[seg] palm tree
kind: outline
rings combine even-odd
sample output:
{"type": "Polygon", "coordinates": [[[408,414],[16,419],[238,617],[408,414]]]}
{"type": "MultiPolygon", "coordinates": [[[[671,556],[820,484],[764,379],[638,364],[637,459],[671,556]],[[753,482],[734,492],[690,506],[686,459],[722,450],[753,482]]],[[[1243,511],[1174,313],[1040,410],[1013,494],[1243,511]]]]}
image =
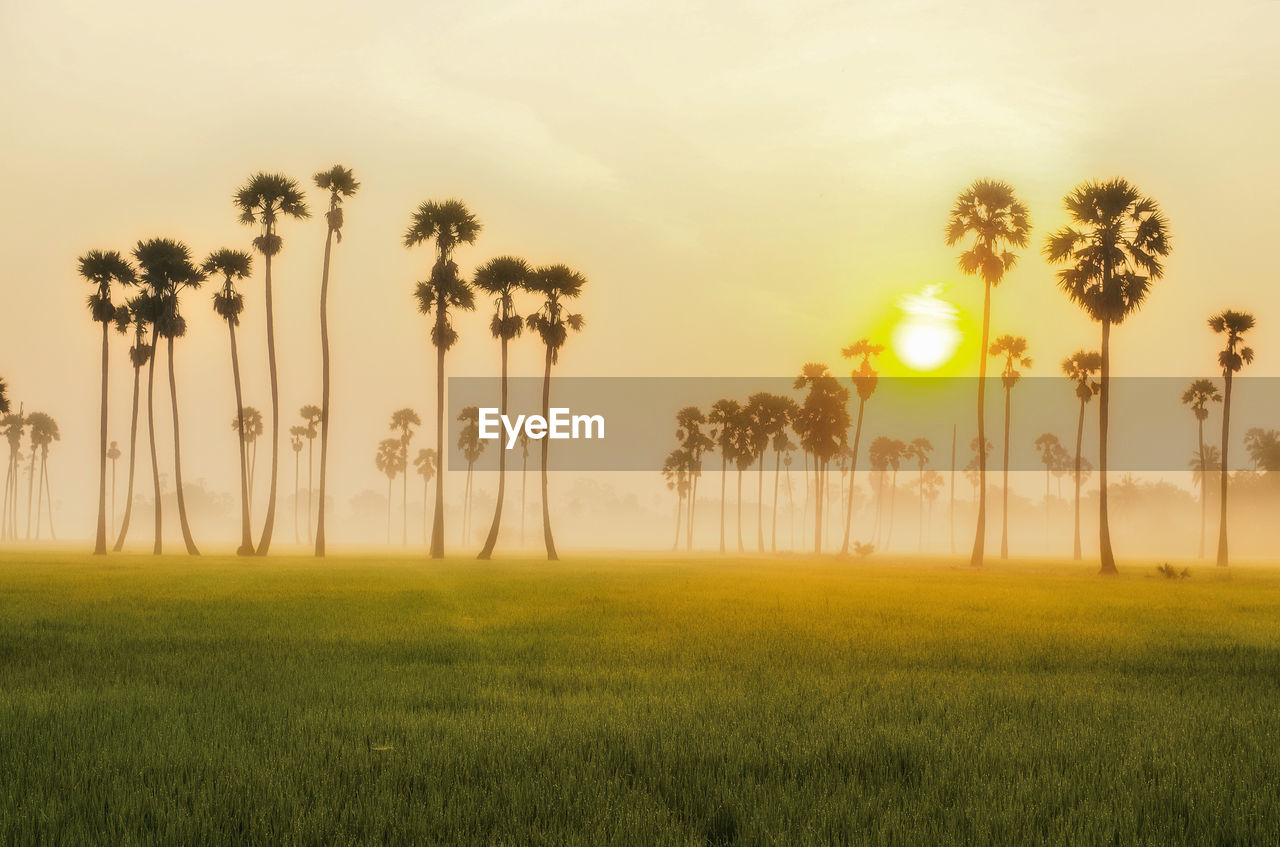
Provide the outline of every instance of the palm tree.
{"type": "Polygon", "coordinates": [[[116,491],[116,463],[122,454],[116,441],[111,441],[106,454],[111,463],[111,497],[110,530],[114,536],[116,522],[116,504],[117,500],[116,491]]]}
{"type": "Polygon", "coordinates": [[[1080,402],[1077,427],[1073,469],[1074,489],[1074,537],[1073,558],[1078,561],[1082,559],[1082,551],[1080,527],[1082,444],[1086,405],[1100,391],[1100,383],[1094,379],[1101,369],[1101,354],[1095,351],[1078,350],[1064,360],[1061,365],[1064,375],[1075,384],[1075,393],[1080,402]]]}
{"type": "MultiPolygon", "coordinates": [[[[508,406],[508,342],[522,333],[524,319],[515,311],[514,298],[516,292],[527,288],[532,271],[524,260],[508,255],[489,260],[475,271],[473,286],[493,297],[494,311],[490,323],[490,330],[493,337],[499,340],[501,368],[499,413],[505,416],[508,406]]],[[[506,449],[499,449],[499,483],[495,511],[487,537],[477,558],[484,560],[491,558],[498,536],[505,497],[505,481],[506,449]]]]}
{"type": "Polygon", "coordinates": [[[392,484],[396,476],[404,469],[402,465],[403,456],[399,439],[395,438],[387,438],[380,442],[375,457],[375,467],[387,476],[387,508],[386,531],[386,543],[391,544],[391,498],[392,484]]]}
{"type": "Polygon", "coordinates": [[[128,352],[134,373],[129,448],[129,466],[125,510],[116,541],[112,548],[113,552],[121,552],[130,525],[133,500],[136,460],[137,429],[140,393],[140,375],[142,366],[150,363],[154,349],[147,342],[148,315],[150,308],[150,298],[144,293],[129,300],[125,308],[117,310],[117,330],[126,333],[131,325],[134,331],[133,343],[128,352]]]}
{"type": "MultiPolygon", "coordinates": [[[[1204,438],[1204,424],[1209,414],[1207,406],[1209,402],[1222,402],[1222,397],[1215,383],[1208,379],[1197,379],[1192,382],[1181,396],[1181,402],[1190,408],[1197,423],[1198,463],[1197,470],[1202,472],[1207,468],[1206,449],[1204,438]]],[[[1205,536],[1207,505],[1206,490],[1207,474],[1201,473],[1196,481],[1199,487],[1201,506],[1201,518],[1198,553],[1199,559],[1205,556],[1205,536]]]]}
{"type": "Polygon", "coordinates": [[[938,471],[930,469],[919,478],[918,484],[922,501],[928,501],[928,515],[925,525],[927,529],[931,529],[933,505],[939,495],[944,484],[944,477],[938,471]]]}
{"type": "Polygon", "coordinates": [[[1045,541],[1047,546],[1050,515],[1050,484],[1052,474],[1060,468],[1065,451],[1057,435],[1051,432],[1045,432],[1035,438],[1034,446],[1045,469],[1045,492],[1044,496],[1045,518],[1045,541]]]}
{"type": "Polygon", "coordinates": [[[255,247],[264,257],[264,281],[267,343],[272,404],[271,415],[271,449],[272,465],[266,514],[262,534],[255,551],[257,555],[267,556],[273,534],[277,495],[279,438],[280,434],[278,377],[275,349],[272,271],[273,258],[282,248],[282,240],[276,230],[281,215],[303,220],[310,216],[301,189],[296,181],[284,175],[259,172],[252,175],[232,198],[240,211],[240,223],[260,227],[260,234],[252,240],[255,247]]]}
{"type": "MultiPolygon", "coordinates": [[[[243,295],[236,289],[236,281],[246,279],[251,274],[252,260],[250,253],[224,248],[211,254],[202,265],[202,269],[207,275],[222,274],[224,281],[222,287],[213,295],[214,312],[226,321],[229,332],[232,370],[237,412],[236,429],[244,429],[244,410],[235,329],[239,325],[244,306],[243,295]]],[[[236,555],[253,555],[250,508],[250,501],[245,452],[246,446],[245,439],[238,438],[240,470],[241,540],[236,555]]]]}
{"type": "Polygon", "coordinates": [[[879,544],[880,530],[882,525],[883,507],[883,483],[888,475],[892,456],[895,451],[895,444],[899,443],[886,436],[879,436],[871,440],[868,452],[870,467],[876,474],[876,504],[875,527],[872,543],[879,544]]]}
{"type": "Polygon", "coordinates": [[[871,364],[871,359],[883,352],[885,346],[871,343],[867,338],[861,338],[853,344],[842,349],[842,357],[847,358],[861,358],[858,367],[852,372],[851,377],[859,402],[851,460],[850,477],[850,497],[846,507],[843,541],[840,552],[842,556],[848,555],[851,535],[853,508],[852,488],[856,474],[858,456],[866,401],[875,393],[879,376],[871,364]]]}
{"type": "Polygon", "coordinates": [[[683,448],[678,447],[670,452],[664,461],[662,471],[668,490],[674,491],[677,495],[676,523],[675,534],[672,550],[678,550],[681,533],[681,523],[684,510],[684,499],[689,493],[689,456],[683,448]]]}
{"type": "MultiPolygon", "coordinates": [[[[26,425],[26,420],[21,407],[18,412],[5,414],[0,420],[0,424],[9,447],[9,455],[6,473],[3,512],[0,516],[0,539],[9,540],[16,538],[17,509],[20,448],[23,430],[26,425]]],[[[4,405],[7,411],[9,404],[6,396],[4,405]]]]}
{"type": "Polygon", "coordinates": [[[237,416],[231,420],[231,428],[238,433],[238,437],[244,445],[243,455],[247,455],[246,466],[246,472],[248,480],[248,504],[251,512],[252,508],[256,465],[257,438],[264,433],[264,423],[262,413],[253,406],[243,406],[237,410],[237,416]]]}
{"type": "MultiPolygon", "coordinates": [[[[402,408],[392,413],[389,429],[393,431],[399,431],[403,463],[406,468],[408,464],[409,444],[413,435],[412,427],[421,425],[421,420],[415,411],[410,408],[402,408]]],[[[402,490],[402,529],[403,533],[402,544],[407,546],[407,471],[403,477],[402,490]]],[[[315,407],[304,407],[304,412],[309,408],[315,407]]]]}
{"type": "MultiPolygon", "coordinates": [[[[538,268],[530,277],[527,288],[544,298],[537,312],[527,316],[526,321],[528,328],[538,333],[546,348],[542,397],[542,417],[549,416],[551,372],[570,331],[580,331],[585,323],[581,314],[567,312],[565,301],[578,298],[586,282],[586,277],[562,264],[538,268]]],[[[541,491],[544,541],[549,561],[558,560],[550,523],[548,496],[548,460],[549,438],[541,438],[541,491]]]]}
{"type": "Polygon", "coordinates": [[[702,431],[702,426],[708,422],[706,417],[696,406],[687,406],[678,411],[676,417],[676,436],[688,459],[690,486],[688,501],[688,518],[686,522],[686,550],[692,550],[693,525],[696,512],[695,508],[698,483],[701,475],[703,454],[715,447],[714,441],[702,431]]]}
{"type": "Polygon", "coordinates": [[[414,464],[417,471],[423,478],[424,484],[423,525],[423,534],[424,546],[427,542],[427,528],[428,524],[427,515],[428,487],[430,482],[436,471],[436,456],[435,451],[429,448],[421,448],[414,459],[414,464]]]}
{"type": "MultiPolygon", "coordinates": [[[[762,451],[761,465],[763,466],[763,452],[771,445],[775,453],[775,468],[773,494],[770,551],[776,553],[776,540],[778,501],[782,454],[794,448],[787,434],[787,428],[800,408],[793,399],[780,395],[766,394],[761,422],[768,439],[762,451]]],[[[759,552],[764,552],[762,545],[759,552]]]]}
{"type": "Polygon", "coordinates": [[[153,555],[162,554],[163,542],[162,500],[160,486],[159,461],[155,437],[154,400],[155,351],[163,320],[164,305],[162,292],[168,289],[167,271],[175,258],[180,259],[182,251],[173,251],[168,246],[174,243],[161,240],[157,242],[140,242],[134,253],[143,273],[143,282],[147,287],[147,293],[135,299],[134,320],[143,322],[150,327],[151,339],[148,355],[147,416],[148,436],[153,479],[154,515],[153,555]],[[148,268],[153,263],[156,267],[154,281],[148,273],[148,268]],[[147,258],[145,263],[139,255],[140,251],[147,258]]]}
{"type": "Polygon", "coordinates": [[[527,486],[527,467],[529,452],[529,437],[525,430],[521,429],[518,439],[522,454],[521,489],[521,522],[520,545],[523,549],[525,542],[525,524],[527,486]]]}
{"type": "Polygon", "coordinates": [[[726,552],[725,537],[725,517],[727,470],[729,461],[736,461],[736,453],[739,442],[737,431],[740,425],[739,420],[743,412],[741,405],[736,400],[722,399],[713,403],[707,416],[707,421],[711,428],[711,438],[722,458],[722,478],[720,496],[720,533],[719,550],[722,554],[726,552]]]}
{"type": "Polygon", "coordinates": [[[793,420],[793,428],[799,438],[801,446],[814,457],[815,477],[815,554],[821,554],[822,537],[823,501],[827,469],[832,458],[846,445],[850,419],[847,407],[849,393],[828,370],[825,365],[807,362],[793,384],[794,389],[809,389],[793,420]]]}
{"type": "Polygon", "coordinates": [[[300,456],[307,434],[307,427],[294,425],[290,429],[290,444],[295,455],[295,490],[293,516],[293,521],[295,532],[295,544],[300,544],[298,513],[298,505],[300,498],[300,456]]]}
{"type": "Polygon", "coordinates": [[[1001,379],[1005,394],[1004,434],[1002,484],[1002,529],[1000,559],[1008,559],[1008,481],[1010,446],[1011,414],[1011,391],[1021,377],[1018,367],[1027,368],[1032,367],[1032,359],[1026,356],[1027,346],[1027,339],[1005,334],[990,345],[989,354],[992,358],[1004,357],[1004,363],[1001,373],[1001,379]]]}
{"type": "Polygon", "coordinates": [[[1223,401],[1223,416],[1221,442],[1220,503],[1219,534],[1216,565],[1223,567],[1228,565],[1227,498],[1228,494],[1229,464],[1228,457],[1230,414],[1233,380],[1233,375],[1241,370],[1245,364],[1251,363],[1254,357],[1254,350],[1243,344],[1244,334],[1255,327],[1255,318],[1251,313],[1226,310],[1208,319],[1208,323],[1213,332],[1226,335],[1225,346],[1219,353],[1219,364],[1222,368],[1224,381],[1223,401]]]}
{"type": "MultiPolygon", "coordinates": [[[[763,487],[764,459],[770,444],[782,436],[789,423],[791,413],[797,406],[791,398],[764,392],[759,392],[749,396],[746,411],[749,421],[748,429],[752,454],[758,460],[757,499],[757,551],[764,554],[763,507],[763,487]]],[[[778,474],[780,463],[780,452],[775,450],[774,523],[774,532],[776,536],[776,509],[778,474]]]]}
{"type": "MultiPolygon", "coordinates": [[[[324,414],[322,408],[313,404],[301,406],[299,414],[303,421],[304,436],[307,442],[308,466],[308,542],[314,541],[312,517],[315,513],[313,501],[314,486],[313,481],[313,469],[314,441],[323,425],[324,414]]],[[[324,443],[322,438],[322,461],[324,450],[324,443]]]]}
{"type": "Polygon", "coordinates": [[[171,402],[175,464],[175,484],[180,526],[188,555],[200,555],[191,534],[186,508],[181,466],[181,446],[174,355],[174,340],[185,335],[186,323],[180,311],[180,297],[184,290],[198,288],[205,278],[203,272],[194,265],[188,248],[180,242],[167,239],[152,239],[138,244],[134,252],[145,285],[156,304],[153,338],[166,338],[168,374],[171,402]]]}
{"type": "Polygon", "coordinates": [[[1068,265],[1057,273],[1060,288],[1094,320],[1101,323],[1099,414],[1099,523],[1100,573],[1107,575],[1118,573],[1112,548],[1108,517],[1107,454],[1110,377],[1110,335],[1112,325],[1118,325],[1141,305],[1151,285],[1163,275],[1162,259],[1171,251],[1167,223],[1156,202],[1123,179],[1083,183],[1063,200],[1073,223],[1049,235],[1043,253],[1051,263],[1068,265]]]}
{"type": "Polygon", "coordinates": [[[81,276],[96,288],[87,301],[93,320],[101,325],[101,370],[98,510],[94,551],[95,556],[107,554],[106,499],[106,476],[107,448],[109,328],[116,320],[116,309],[111,300],[111,287],[113,283],[128,287],[135,283],[136,275],[132,265],[117,251],[91,250],[79,259],[78,269],[81,276]]]}
{"type": "Polygon", "coordinates": [[[1192,471],[1194,483],[1204,491],[1210,474],[1217,474],[1221,469],[1221,457],[1218,448],[1213,445],[1205,445],[1203,453],[1197,452],[1188,463],[1192,471]]]}
{"type": "Polygon", "coordinates": [[[456,418],[464,424],[459,432],[457,446],[467,463],[467,473],[464,491],[462,538],[464,543],[470,543],[470,530],[472,522],[473,480],[473,465],[481,456],[487,444],[479,438],[479,409],[475,406],[466,406],[456,418]]]}
{"type": "Polygon", "coordinates": [[[900,468],[901,463],[907,452],[907,445],[902,441],[895,439],[890,439],[887,448],[886,457],[891,475],[890,497],[888,525],[885,538],[885,550],[890,545],[894,523],[896,495],[896,475],[900,468]]]}
{"type": "Polygon", "coordinates": [[[1246,431],[1243,441],[1246,450],[1249,454],[1256,470],[1271,472],[1280,470],[1280,430],[1252,427],[1246,431]]]}
{"type": "MultiPolygon", "coordinates": [[[[436,257],[428,279],[417,284],[415,295],[422,313],[434,317],[431,340],[437,351],[437,435],[436,454],[444,462],[444,355],[456,342],[458,336],[450,320],[450,309],[470,310],[474,308],[474,294],[467,281],[461,278],[451,255],[458,244],[473,244],[481,229],[481,224],[461,201],[449,200],[443,202],[428,201],[421,204],[412,216],[410,225],[403,238],[406,247],[412,247],[428,241],[435,241],[436,257]]],[[[443,463],[437,474],[430,556],[435,559],[444,557],[443,463]]]]}
{"type": "Polygon", "coordinates": [[[28,496],[28,538],[30,537],[31,497],[31,479],[40,479],[36,497],[36,531],[35,538],[39,541],[42,503],[47,499],[49,510],[50,536],[56,540],[53,523],[51,494],[49,490],[47,464],[49,448],[52,442],[60,440],[60,430],[55,420],[50,416],[41,412],[34,412],[27,416],[31,449],[31,466],[28,496]],[[37,453],[40,460],[40,471],[36,471],[37,453]]]}
{"type": "Polygon", "coordinates": [[[912,458],[916,459],[919,477],[917,485],[920,494],[918,524],[918,543],[919,551],[923,553],[924,545],[925,503],[925,469],[934,448],[931,442],[927,438],[917,437],[907,444],[902,452],[904,458],[912,458]]]}
{"type": "MultiPolygon", "coordinates": [[[[316,173],[312,179],[319,188],[330,192],[329,208],[326,214],[327,230],[323,260],[320,299],[320,320],[322,351],[322,399],[320,411],[321,443],[319,497],[321,505],[316,521],[315,540],[315,555],[322,558],[325,554],[326,541],[325,530],[325,502],[327,494],[327,464],[328,422],[330,406],[330,357],[327,302],[332,244],[335,239],[340,244],[342,237],[341,230],[344,222],[343,199],[354,195],[360,186],[351,170],[336,164],[330,170],[316,173]]],[[[309,442],[309,502],[308,513],[310,535],[312,510],[311,503],[311,447],[309,442]]],[[[315,436],[309,436],[310,443],[315,436]]]]}
{"type": "MultiPolygon", "coordinates": [[[[793,463],[792,453],[798,447],[787,436],[785,432],[781,436],[781,450],[783,454],[782,465],[785,470],[786,484],[786,489],[788,496],[789,510],[788,514],[790,534],[790,546],[793,551],[795,546],[794,500],[791,483],[790,470],[793,463]]],[[[779,442],[775,440],[775,449],[779,442]]]]}
{"type": "MultiPolygon", "coordinates": [[[[1028,210],[1017,198],[1012,187],[1005,182],[981,179],[976,181],[957,198],[949,217],[946,232],[946,245],[954,246],[972,236],[968,248],[959,256],[959,267],[966,274],[979,276],[984,286],[984,301],[977,403],[978,407],[978,441],[985,442],[985,408],[986,352],[989,346],[991,291],[1003,281],[1005,274],[1016,264],[1017,256],[1011,248],[1026,246],[1031,225],[1028,210]]],[[[979,500],[977,521],[971,566],[983,566],[986,529],[986,495],[979,500]]],[[[979,453],[979,485],[986,491],[986,453],[979,453]]]]}

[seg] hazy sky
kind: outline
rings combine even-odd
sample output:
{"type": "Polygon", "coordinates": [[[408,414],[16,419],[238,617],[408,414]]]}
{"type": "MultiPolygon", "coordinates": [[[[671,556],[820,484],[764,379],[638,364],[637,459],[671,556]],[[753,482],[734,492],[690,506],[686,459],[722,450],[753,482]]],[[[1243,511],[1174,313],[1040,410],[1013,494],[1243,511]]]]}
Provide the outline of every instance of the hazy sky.
{"type": "MultiPolygon", "coordinates": [[[[567,375],[790,375],[807,359],[838,365],[838,347],[887,321],[899,296],[940,280],[962,311],[981,309],[980,287],[958,273],[940,235],[952,198],[977,176],[1010,180],[1032,209],[1035,246],[995,297],[993,330],[1027,335],[1041,374],[1075,348],[1097,345],[1097,330],[1054,289],[1051,271],[1035,254],[1046,231],[1063,223],[1060,196],[1084,178],[1124,175],[1162,203],[1172,224],[1174,255],[1146,307],[1114,336],[1114,358],[1121,374],[1211,375],[1216,344],[1203,319],[1223,307],[1251,308],[1259,318],[1253,374],[1280,375],[1272,348],[1280,301],[1268,246],[1276,236],[1280,75],[1274,52],[1280,2],[972,3],[403,3],[123,2],[6,4],[0,14],[5,203],[0,211],[0,272],[4,287],[0,366],[15,399],[53,414],[64,426],[54,474],[68,521],[88,523],[72,466],[92,467],[96,438],[98,336],[83,304],[89,288],[75,276],[75,258],[89,248],[129,249],[141,236],[182,237],[197,253],[249,243],[229,197],[252,170],[281,171],[302,180],[338,161],[354,168],[364,187],[349,203],[332,293],[335,404],[333,490],[340,503],[364,487],[381,488],[371,458],[391,410],[410,404],[427,418],[432,380],[425,324],[410,296],[430,254],[399,245],[410,211],[423,199],[460,196],[484,222],[480,240],[457,254],[464,269],[502,252],[575,266],[591,280],[581,303],[588,330],[571,340],[560,365],[567,375]]],[[[185,305],[191,329],[179,348],[186,476],[233,491],[232,398],[226,332],[200,291],[185,305]]],[[[283,225],[276,303],[284,428],[301,404],[319,400],[318,282],[323,226],[321,218],[283,225]]],[[[248,304],[241,338],[248,404],[268,406],[260,275],[245,287],[248,304]]],[[[461,319],[462,341],[448,363],[453,374],[492,372],[498,354],[480,314],[461,319]]],[[[111,438],[126,440],[130,375],[123,339],[114,348],[111,438]]],[[[536,373],[539,351],[528,338],[513,346],[517,371],[536,373]]],[[[281,490],[291,489],[292,457],[284,445],[281,490]]]]}

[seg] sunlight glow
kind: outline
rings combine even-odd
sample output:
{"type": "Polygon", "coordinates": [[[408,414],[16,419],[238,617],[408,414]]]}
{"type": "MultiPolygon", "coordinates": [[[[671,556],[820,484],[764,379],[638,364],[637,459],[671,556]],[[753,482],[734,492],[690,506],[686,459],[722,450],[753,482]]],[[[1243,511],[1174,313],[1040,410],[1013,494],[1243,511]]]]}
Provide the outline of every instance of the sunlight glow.
{"type": "Polygon", "coordinates": [[[927,285],[917,294],[906,295],[900,300],[901,318],[894,326],[891,337],[894,352],[901,361],[915,371],[932,371],[947,363],[954,355],[961,341],[961,334],[958,328],[958,312],[952,305],[939,297],[942,285],[927,285]]]}

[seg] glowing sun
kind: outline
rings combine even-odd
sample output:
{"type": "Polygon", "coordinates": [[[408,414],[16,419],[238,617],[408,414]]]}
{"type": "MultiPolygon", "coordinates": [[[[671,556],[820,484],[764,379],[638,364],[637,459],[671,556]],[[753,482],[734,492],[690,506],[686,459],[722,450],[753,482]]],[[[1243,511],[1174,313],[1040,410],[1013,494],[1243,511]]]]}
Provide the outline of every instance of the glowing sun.
{"type": "Polygon", "coordinates": [[[900,300],[901,317],[892,330],[891,341],[894,352],[901,361],[915,371],[932,371],[947,363],[954,355],[961,341],[957,310],[949,303],[939,297],[942,287],[938,285],[928,285],[917,294],[906,295],[900,300]]]}

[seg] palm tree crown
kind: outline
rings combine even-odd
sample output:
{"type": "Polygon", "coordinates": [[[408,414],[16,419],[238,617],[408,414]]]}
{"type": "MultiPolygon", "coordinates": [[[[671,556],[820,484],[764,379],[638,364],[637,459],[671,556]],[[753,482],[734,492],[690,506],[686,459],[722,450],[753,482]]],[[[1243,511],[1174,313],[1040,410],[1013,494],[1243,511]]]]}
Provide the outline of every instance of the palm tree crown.
{"type": "Polygon", "coordinates": [[[1025,355],[1028,344],[1025,338],[1006,334],[1001,336],[991,343],[988,354],[993,357],[1005,356],[1005,364],[1001,376],[1004,387],[1010,388],[1017,383],[1021,376],[1018,367],[1030,368],[1033,363],[1031,358],[1025,355]]]}
{"type": "Polygon", "coordinates": [[[111,302],[110,287],[113,282],[128,286],[136,283],[136,273],[132,265],[117,251],[91,250],[79,259],[78,265],[79,273],[85,280],[96,286],[96,290],[87,300],[95,322],[108,323],[117,319],[117,311],[111,302]]]}
{"type": "Polygon", "coordinates": [[[473,280],[474,287],[493,296],[495,309],[489,328],[493,337],[502,340],[508,340],[520,336],[523,326],[523,320],[514,310],[514,293],[527,288],[533,271],[524,260],[509,256],[502,256],[489,260],[476,270],[473,280]]]}
{"type": "Polygon", "coordinates": [[[1064,375],[1077,385],[1076,396],[1086,403],[1100,390],[1100,385],[1093,377],[1101,370],[1101,355],[1096,351],[1079,350],[1064,359],[1061,366],[1064,375]]]}
{"type": "Polygon", "coordinates": [[[458,244],[473,244],[483,226],[460,200],[451,199],[444,201],[424,201],[411,216],[411,222],[403,238],[406,247],[416,246],[426,241],[435,240],[440,255],[447,257],[458,244]]]}
{"type": "Polygon", "coordinates": [[[260,172],[253,175],[233,196],[233,201],[239,210],[241,223],[262,226],[262,234],[254,239],[254,246],[265,255],[272,256],[279,252],[282,243],[280,238],[275,232],[275,223],[282,214],[301,220],[310,217],[304,196],[296,180],[281,174],[271,174],[260,172]]]}
{"type": "Polygon", "coordinates": [[[1004,181],[981,179],[976,181],[957,198],[949,216],[946,231],[946,244],[953,247],[972,235],[969,247],[959,256],[958,265],[965,274],[978,275],[988,285],[997,286],[1007,271],[1015,265],[1017,256],[1010,248],[1026,246],[1031,226],[1028,209],[1017,198],[1012,187],[1004,181]]]}
{"type": "Polygon", "coordinates": [[[349,197],[355,194],[361,185],[355,178],[352,170],[341,165],[335,165],[329,170],[316,173],[313,177],[314,183],[321,189],[330,192],[330,204],[326,216],[327,225],[335,234],[340,244],[342,236],[341,230],[343,222],[342,198],[349,197]]]}
{"type": "Polygon", "coordinates": [[[252,271],[252,256],[246,252],[227,248],[223,248],[209,255],[201,265],[201,270],[207,275],[220,274],[224,279],[223,286],[213,294],[214,310],[219,316],[235,325],[239,325],[239,317],[244,307],[243,297],[235,288],[235,281],[247,278],[252,271]]]}
{"type": "Polygon", "coordinates": [[[528,280],[528,289],[543,295],[544,300],[539,310],[525,318],[528,328],[537,332],[548,349],[552,363],[558,362],[558,352],[567,339],[569,330],[580,331],[585,323],[583,315],[565,312],[562,300],[579,297],[586,280],[584,276],[562,264],[538,268],[528,280]]]}
{"type": "Polygon", "coordinates": [[[1253,361],[1254,353],[1251,347],[1242,346],[1243,334],[1254,328],[1256,319],[1249,313],[1226,310],[1209,319],[1208,325],[1215,333],[1227,335],[1226,346],[1219,354],[1219,364],[1226,371],[1239,372],[1243,366],[1253,361]]]}
{"type": "Polygon", "coordinates": [[[1207,404],[1211,402],[1222,402],[1222,397],[1216,384],[1211,379],[1195,379],[1181,395],[1181,402],[1189,407],[1197,421],[1205,421],[1208,416],[1207,404]]]}

